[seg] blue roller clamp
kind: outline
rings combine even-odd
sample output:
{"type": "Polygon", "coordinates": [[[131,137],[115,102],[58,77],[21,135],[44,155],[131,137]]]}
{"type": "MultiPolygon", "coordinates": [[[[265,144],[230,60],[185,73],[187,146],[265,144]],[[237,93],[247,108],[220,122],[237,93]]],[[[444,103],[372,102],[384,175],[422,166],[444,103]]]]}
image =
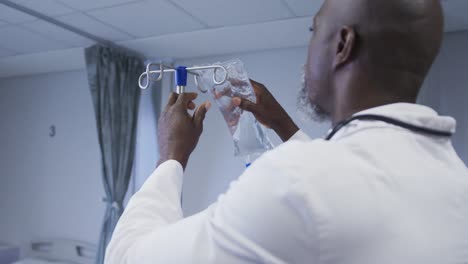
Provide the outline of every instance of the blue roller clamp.
{"type": "Polygon", "coordinates": [[[175,78],[177,87],[178,86],[186,87],[187,85],[187,75],[188,75],[187,71],[187,67],[183,66],[178,66],[176,69],[175,78]]]}

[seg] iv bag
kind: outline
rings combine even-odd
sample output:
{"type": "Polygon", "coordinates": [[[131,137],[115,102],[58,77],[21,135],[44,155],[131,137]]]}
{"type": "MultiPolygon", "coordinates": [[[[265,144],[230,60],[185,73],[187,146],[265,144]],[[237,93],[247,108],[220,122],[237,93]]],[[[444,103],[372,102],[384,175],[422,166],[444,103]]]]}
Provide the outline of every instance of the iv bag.
{"type": "MultiPolygon", "coordinates": [[[[213,71],[203,71],[197,79],[200,90],[208,90],[212,95],[226,122],[233,139],[234,145],[234,152],[235,156],[241,156],[246,157],[250,155],[262,153],[273,148],[272,144],[266,133],[266,128],[258,122],[252,113],[244,111],[232,103],[232,98],[237,97],[247,99],[255,103],[256,97],[243,63],[240,59],[235,59],[224,62],[214,64],[224,66],[227,70],[227,79],[225,83],[218,85],[213,82],[213,71]]],[[[222,79],[225,74],[224,70],[218,69],[214,73],[217,80],[222,79]]]]}

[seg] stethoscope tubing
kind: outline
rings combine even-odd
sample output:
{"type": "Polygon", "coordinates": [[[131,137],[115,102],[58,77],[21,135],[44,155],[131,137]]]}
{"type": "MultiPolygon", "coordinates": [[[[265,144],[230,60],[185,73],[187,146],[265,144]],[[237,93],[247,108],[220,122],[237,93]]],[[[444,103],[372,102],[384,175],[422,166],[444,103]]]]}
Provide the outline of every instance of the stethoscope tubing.
{"type": "Polygon", "coordinates": [[[348,125],[352,122],[356,120],[367,121],[380,121],[397,126],[419,133],[435,136],[444,137],[452,137],[453,133],[449,131],[443,131],[419,126],[412,124],[396,119],[384,116],[379,115],[367,114],[362,115],[357,115],[352,117],[337,124],[332,130],[324,139],[328,141],[332,139],[336,134],[339,131],[343,128],[348,125]]]}

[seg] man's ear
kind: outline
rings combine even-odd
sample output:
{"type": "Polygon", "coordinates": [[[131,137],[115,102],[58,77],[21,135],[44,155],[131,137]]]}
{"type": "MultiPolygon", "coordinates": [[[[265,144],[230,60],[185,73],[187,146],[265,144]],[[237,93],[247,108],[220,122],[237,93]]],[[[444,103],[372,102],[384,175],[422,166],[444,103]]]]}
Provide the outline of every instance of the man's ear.
{"type": "Polygon", "coordinates": [[[356,44],[357,39],[355,29],[349,26],[344,26],[339,32],[337,45],[336,49],[336,53],[334,63],[334,68],[338,68],[346,64],[352,60],[353,53],[355,52],[356,44]]]}

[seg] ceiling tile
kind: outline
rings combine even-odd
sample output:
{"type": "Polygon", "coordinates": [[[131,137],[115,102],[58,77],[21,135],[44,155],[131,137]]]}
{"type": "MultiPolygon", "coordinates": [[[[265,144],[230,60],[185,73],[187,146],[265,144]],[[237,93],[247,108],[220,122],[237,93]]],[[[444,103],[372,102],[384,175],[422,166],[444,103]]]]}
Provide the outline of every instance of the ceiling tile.
{"type": "Polygon", "coordinates": [[[207,24],[212,27],[217,27],[233,25],[249,24],[274,20],[289,18],[294,16],[286,5],[282,0],[247,0],[223,1],[221,4],[219,0],[201,0],[197,1],[189,0],[171,0],[179,6],[183,8],[188,12],[207,24]]]}
{"type": "Polygon", "coordinates": [[[204,28],[201,24],[178,8],[164,0],[153,0],[138,2],[89,12],[89,14],[98,19],[114,26],[137,37],[145,37],[162,35],[171,33],[191,31],[204,28]]]}
{"type": "Polygon", "coordinates": [[[285,0],[289,6],[297,16],[315,16],[315,15],[320,9],[320,8],[324,1],[322,0],[317,0],[313,1],[307,0],[285,0]]]}
{"type": "Polygon", "coordinates": [[[79,10],[85,11],[99,8],[108,7],[119,5],[125,3],[134,2],[137,0],[56,0],[72,8],[79,10]]]}
{"type": "Polygon", "coordinates": [[[3,57],[12,56],[16,54],[15,52],[7,49],[5,49],[1,47],[0,48],[0,57],[3,57]]]}
{"type": "Polygon", "coordinates": [[[19,5],[21,5],[28,8],[43,14],[46,15],[51,16],[62,15],[74,12],[75,10],[72,9],[56,1],[52,0],[39,0],[41,1],[35,0],[9,0],[19,5]]]}
{"type": "Polygon", "coordinates": [[[18,26],[8,26],[0,28],[0,35],[2,38],[1,46],[19,53],[31,53],[52,50],[57,49],[66,48],[66,45],[58,41],[52,40],[48,38],[27,30],[18,26]]]}
{"type": "Polygon", "coordinates": [[[158,57],[183,58],[204,57],[217,55],[236,54],[246,52],[257,51],[281,48],[302,47],[306,47],[310,39],[311,33],[307,30],[311,17],[296,18],[255,24],[219,28],[215,28],[194,32],[134,40],[123,43],[121,44],[127,47],[139,51],[150,57],[158,57]],[[231,36],[244,36],[241,38],[234,38],[231,36]],[[244,41],[247,39],[255,39],[255,41],[244,41]]]}
{"type": "Polygon", "coordinates": [[[68,15],[55,18],[65,23],[80,29],[89,33],[111,41],[119,41],[133,39],[131,35],[127,34],[112,27],[104,24],[89,16],[81,13],[76,13],[68,15]]]}
{"type": "Polygon", "coordinates": [[[52,39],[61,41],[68,44],[73,47],[85,47],[90,45],[94,43],[94,42],[90,40],[72,32],[64,29],[53,24],[43,21],[37,21],[35,22],[29,22],[21,25],[24,27],[52,39]]]}
{"type": "Polygon", "coordinates": [[[14,23],[20,23],[25,22],[32,21],[36,20],[36,18],[32,16],[26,14],[4,5],[0,4],[0,19],[1,19],[7,22],[14,23]]]}

